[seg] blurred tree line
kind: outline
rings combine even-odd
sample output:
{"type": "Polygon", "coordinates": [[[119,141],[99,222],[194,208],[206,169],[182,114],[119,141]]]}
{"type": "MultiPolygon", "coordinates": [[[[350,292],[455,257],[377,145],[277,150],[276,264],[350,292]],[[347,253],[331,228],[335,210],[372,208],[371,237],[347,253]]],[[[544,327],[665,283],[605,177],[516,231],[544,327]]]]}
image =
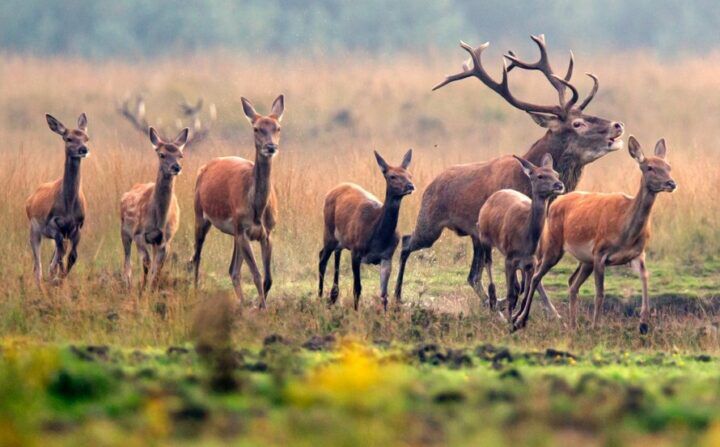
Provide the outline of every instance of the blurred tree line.
{"type": "Polygon", "coordinates": [[[373,0],[3,0],[0,4],[0,46],[4,51],[40,54],[71,54],[94,58],[149,56],[176,52],[197,51],[208,48],[222,48],[254,53],[269,52],[305,52],[313,54],[357,49],[376,54],[390,54],[400,51],[418,51],[455,45],[460,38],[472,42],[526,39],[529,33],[545,32],[554,44],[606,50],[631,47],[651,48],[660,53],[703,52],[720,45],[720,3],[714,0],[373,0]]]}

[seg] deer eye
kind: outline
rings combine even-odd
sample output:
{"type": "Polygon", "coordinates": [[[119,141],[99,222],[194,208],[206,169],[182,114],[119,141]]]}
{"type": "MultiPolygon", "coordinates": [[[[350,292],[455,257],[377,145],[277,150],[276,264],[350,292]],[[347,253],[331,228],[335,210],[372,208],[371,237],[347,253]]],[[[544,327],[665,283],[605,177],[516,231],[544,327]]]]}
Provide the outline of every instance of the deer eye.
{"type": "Polygon", "coordinates": [[[258,128],[254,128],[254,132],[257,133],[261,130],[258,128]]]}
{"type": "Polygon", "coordinates": [[[537,178],[541,180],[545,178],[545,176],[541,174],[540,176],[539,174],[537,178]]]}
{"type": "Polygon", "coordinates": [[[161,159],[165,159],[166,157],[164,153],[160,153],[159,156],[161,159]]]}
{"type": "Polygon", "coordinates": [[[653,170],[652,166],[647,166],[647,168],[646,168],[648,172],[653,171],[653,170]]]}
{"type": "Polygon", "coordinates": [[[579,120],[578,121],[574,121],[572,125],[573,125],[574,128],[580,128],[583,124],[583,122],[579,120]]]}

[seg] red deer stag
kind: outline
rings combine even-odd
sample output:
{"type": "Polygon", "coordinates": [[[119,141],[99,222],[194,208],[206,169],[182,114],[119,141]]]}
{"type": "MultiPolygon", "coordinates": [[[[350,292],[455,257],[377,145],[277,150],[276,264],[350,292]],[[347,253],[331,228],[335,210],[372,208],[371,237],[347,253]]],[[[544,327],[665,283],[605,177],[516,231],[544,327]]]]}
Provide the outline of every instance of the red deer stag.
{"type": "Polygon", "coordinates": [[[358,185],[351,183],[342,183],[331,190],[326,196],[324,206],[324,245],[319,254],[319,296],[322,297],[324,277],[328,260],[334,251],[335,257],[334,281],[330,296],[330,303],[334,305],[338,296],[339,267],[342,249],[351,250],[352,269],[354,280],[354,309],[358,309],[361,287],[360,267],[362,263],[380,265],[380,294],[384,308],[387,309],[387,290],[391,269],[392,258],[399,241],[399,235],[396,230],[401,202],[404,197],[414,191],[411,174],[407,170],[412,158],[411,148],[405,155],[400,166],[391,166],[375,151],[375,156],[386,182],[386,190],[384,203],[358,185]]]}
{"type": "Polygon", "coordinates": [[[181,162],[185,145],[188,140],[189,128],[183,129],[173,142],[166,142],[161,139],[154,128],[149,127],[149,137],[159,159],[157,178],[155,183],[136,184],[121,197],[121,236],[124,252],[124,277],[127,287],[131,285],[131,250],[133,240],[142,257],[143,273],[140,289],[144,289],[147,282],[147,276],[149,270],[151,287],[157,286],[160,272],[164,264],[170,243],[178,228],[180,210],[174,191],[175,178],[182,170],[181,162]]]}
{"type": "Polygon", "coordinates": [[[242,262],[247,262],[260,298],[260,308],[265,308],[266,296],[272,285],[271,266],[272,245],[270,235],[276,223],[277,201],[271,178],[272,159],[278,153],[282,117],[284,109],[284,98],[281,94],[274,100],[269,116],[259,115],[247,99],[242,98],[244,113],[254,129],[255,152],[255,163],[239,157],[223,157],[214,159],[199,169],[195,190],[195,253],[191,262],[194,268],[195,280],[197,285],[202,249],[206,236],[212,224],[222,232],[234,236],[234,247],[229,271],[238,299],[243,300],[240,274],[242,262]],[[260,241],[265,279],[261,276],[249,241],[260,241]]]}
{"type": "MultiPolygon", "coordinates": [[[[588,97],[578,104],[579,95],[577,90],[570,82],[573,70],[572,54],[564,79],[556,76],[549,62],[544,36],[532,36],[540,51],[540,59],[534,63],[522,62],[511,52],[504,57],[511,61],[510,67],[504,66],[501,81],[497,82],[486,72],[481,63],[481,54],[490,44],[484,44],[475,49],[464,43],[460,46],[470,54],[470,61],[461,73],[449,76],[432,89],[436,90],[450,83],[474,76],[501,96],[512,106],[528,113],[538,125],[547,129],[546,134],[533,145],[522,157],[538,166],[545,154],[551,154],[562,181],[568,190],[574,190],[586,164],[622,147],[623,124],[583,113],[598,91],[598,79],[589,73],[595,84],[588,97]],[[538,105],[519,100],[511,93],[508,83],[508,71],[514,67],[540,71],[557,91],[560,105],[538,105]],[[565,100],[566,88],[572,92],[571,99],[565,100]]],[[[429,185],[423,195],[421,207],[413,234],[403,237],[400,264],[395,294],[397,298],[401,297],[403,279],[406,262],[412,252],[432,246],[446,227],[460,236],[470,236],[473,244],[473,257],[467,281],[481,298],[486,297],[479,273],[481,257],[480,243],[477,232],[477,219],[481,207],[491,194],[502,189],[513,189],[528,195],[532,193],[530,181],[513,156],[503,156],[490,161],[453,166],[438,175],[429,185]]],[[[538,289],[545,302],[549,303],[542,287],[538,289]]]]}
{"type": "Polygon", "coordinates": [[[526,326],[534,292],[547,272],[560,261],[565,251],[570,252],[580,263],[569,281],[570,321],[572,326],[576,326],[577,302],[578,289],[594,271],[596,292],[592,328],[599,322],[604,296],[604,276],[606,267],[630,263],[639,273],[642,283],[642,299],[640,333],[648,332],[649,307],[648,292],[648,274],[645,263],[645,248],[650,236],[650,216],[657,194],[664,191],[671,192],[678,187],[670,175],[671,168],[665,159],[667,149],[663,138],[655,145],[654,156],[645,157],[638,141],[631,135],[628,145],[629,153],[638,163],[642,174],[639,191],[634,198],[621,193],[597,193],[575,192],[557,199],[550,207],[546,227],[538,250],[539,264],[525,293],[522,307],[514,319],[514,329],[526,326]]]}
{"type": "Polygon", "coordinates": [[[77,259],[77,248],[80,241],[80,231],[84,225],[86,202],[82,189],[80,165],[81,160],[89,155],[86,114],[82,113],[78,118],[77,129],[70,130],[48,113],[45,118],[51,130],[62,137],[65,145],[65,164],[63,177],[54,181],[42,184],[26,201],[26,213],[30,223],[30,240],[34,261],[34,274],[38,287],[42,288],[41,243],[43,236],[55,241],[55,249],[50,268],[51,279],[61,280],[69,274],[77,259]],[[66,266],[64,261],[66,245],[65,239],[70,239],[70,249],[66,266]]]}
{"type": "MultiPolygon", "coordinates": [[[[544,154],[540,168],[517,156],[524,173],[530,180],[532,193],[530,197],[511,189],[503,189],[492,194],[481,208],[478,220],[478,234],[482,249],[479,272],[482,276],[483,267],[487,268],[489,279],[488,291],[490,299],[490,308],[494,309],[496,300],[494,283],[492,277],[492,247],[497,248],[505,257],[505,272],[507,288],[508,321],[510,321],[520,292],[529,284],[536,264],[535,252],[545,224],[548,203],[552,196],[564,193],[564,185],[559,179],[558,173],[553,170],[553,162],[551,154],[544,154]],[[517,273],[520,269],[522,276],[521,284],[517,284],[517,273]]],[[[553,306],[552,312],[556,312],[553,306]]]]}

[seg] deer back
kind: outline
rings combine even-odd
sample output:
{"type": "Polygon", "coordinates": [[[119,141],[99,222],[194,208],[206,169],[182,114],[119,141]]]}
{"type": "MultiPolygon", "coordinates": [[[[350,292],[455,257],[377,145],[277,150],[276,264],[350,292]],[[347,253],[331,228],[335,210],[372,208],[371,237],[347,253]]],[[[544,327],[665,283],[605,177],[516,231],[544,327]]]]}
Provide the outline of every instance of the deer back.
{"type": "Polygon", "coordinates": [[[374,228],[381,214],[382,204],[376,197],[362,188],[358,185],[349,183],[343,183],[332,189],[327,195],[325,201],[324,214],[326,237],[331,236],[338,240],[345,247],[352,250],[360,250],[365,248],[373,233],[374,228]]]}

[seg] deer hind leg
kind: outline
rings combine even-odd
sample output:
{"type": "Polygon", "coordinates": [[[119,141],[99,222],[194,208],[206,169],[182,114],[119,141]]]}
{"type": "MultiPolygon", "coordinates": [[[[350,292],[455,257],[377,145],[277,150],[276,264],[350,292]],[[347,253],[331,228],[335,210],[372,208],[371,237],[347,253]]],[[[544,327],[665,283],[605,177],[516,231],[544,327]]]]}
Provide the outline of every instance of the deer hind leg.
{"type": "Polygon", "coordinates": [[[273,246],[270,234],[267,232],[265,237],[260,239],[261,253],[263,264],[264,275],[263,286],[265,297],[267,298],[268,293],[271,288],[273,283],[272,276],[272,250],[273,246]]]}
{"type": "MultiPolygon", "coordinates": [[[[493,278],[492,269],[492,251],[491,247],[486,247],[484,254],[485,258],[484,263],[487,272],[489,284],[488,285],[488,294],[489,302],[491,310],[495,310],[497,305],[497,301],[496,288],[493,278]]],[[[479,274],[482,275],[482,269],[479,274]]]]}
{"type": "Polygon", "coordinates": [[[144,290],[146,286],[149,272],[151,267],[151,257],[147,246],[142,235],[135,238],[136,245],[141,259],[141,263],[143,268],[143,273],[142,278],[140,284],[140,291],[144,290]]]}
{"type": "Polygon", "coordinates": [[[130,288],[131,284],[132,270],[131,254],[132,248],[132,236],[123,229],[121,229],[121,237],[123,248],[124,260],[123,275],[123,279],[126,287],[130,288]]]}
{"type": "Polygon", "coordinates": [[[59,231],[53,234],[53,239],[55,243],[55,248],[50,267],[50,276],[52,280],[59,281],[63,278],[64,274],[65,241],[63,236],[62,236],[59,231]]]}
{"type": "Polygon", "coordinates": [[[520,287],[517,282],[516,265],[512,259],[506,257],[505,262],[506,290],[506,298],[508,319],[512,319],[512,313],[516,306],[520,287]]]}
{"type": "Polygon", "coordinates": [[[244,234],[237,237],[239,248],[244,260],[247,264],[253,278],[259,297],[259,306],[262,310],[266,308],[266,299],[263,284],[262,277],[257,265],[250,242],[244,234]]]}
{"type": "Polygon", "coordinates": [[[646,267],[645,260],[645,255],[644,253],[632,261],[631,265],[638,273],[642,283],[642,299],[639,330],[642,335],[646,334],[649,329],[649,323],[648,323],[650,315],[648,285],[649,273],[646,267]]]}
{"type": "Polygon", "coordinates": [[[406,235],[402,237],[400,263],[396,282],[395,293],[394,293],[396,301],[401,301],[405,267],[410,254],[421,249],[431,247],[440,236],[442,232],[443,228],[432,225],[426,225],[423,221],[422,213],[418,218],[418,223],[412,235],[406,235]]]}
{"type": "Polygon", "coordinates": [[[337,241],[327,241],[319,253],[318,276],[318,297],[323,297],[324,282],[324,278],[328,262],[330,257],[333,253],[337,245],[337,241]]]}
{"type": "Polygon", "coordinates": [[[592,329],[595,329],[600,321],[604,298],[605,294],[604,289],[604,280],[606,263],[608,256],[606,255],[597,255],[595,258],[593,267],[596,293],[595,294],[595,299],[593,316],[592,321],[592,329]]]}
{"type": "Polygon", "coordinates": [[[167,256],[168,248],[166,244],[165,245],[153,246],[153,256],[151,268],[150,279],[150,284],[153,289],[157,289],[159,285],[160,279],[160,275],[165,262],[167,256]]]}
{"type": "Polygon", "coordinates": [[[569,289],[569,316],[571,328],[574,329],[577,327],[577,305],[578,293],[580,288],[593,272],[593,265],[588,263],[580,263],[578,267],[571,277],[569,289]]]}
{"type": "Polygon", "coordinates": [[[207,234],[211,228],[212,223],[201,215],[196,215],[195,230],[195,250],[190,265],[194,273],[194,284],[197,288],[199,277],[199,271],[201,259],[201,255],[203,247],[207,234]]]}
{"type": "Polygon", "coordinates": [[[540,285],[544,276],[548,273],[550,269],[558,263],[562,257],[564,253],[561,247],[552,251],[548,250],[543,256],[533,274],[528,286],[524,292],[521,308],[516,315],[512,317],[512,331],[516,330],[526,326],[530,312],[532,303],[533,295],[540,285]]]}
{"type": "Polygon", "coordinates": [[[466,280],[483,303],[486,299],[490,302],[489,295],[485,292],[482,282],[482,272],[487,256],[485,253],[487,249],[487,246],[481,242],[477,237],[471,236],[473,247],[473,256],[469,273],[466,280]]]}
{"type": "Polygon", "coordinates": [[[333,286],[331,290],[330,297],[330,304],[335,304],[338,298],[339,294],[339,281],[340,265],[342,250],[342,248],[336,248],[334,252],[334,271],[333,286]]]}
{"type": "Polygon", "coordinates": [[[42,233],[38,226],[31,222],[30,233],[30,237],[29,239],[33,257],[33,272],[36,283],[39,288],[42,289],[42,270],[41,253],[42,233]]]}

